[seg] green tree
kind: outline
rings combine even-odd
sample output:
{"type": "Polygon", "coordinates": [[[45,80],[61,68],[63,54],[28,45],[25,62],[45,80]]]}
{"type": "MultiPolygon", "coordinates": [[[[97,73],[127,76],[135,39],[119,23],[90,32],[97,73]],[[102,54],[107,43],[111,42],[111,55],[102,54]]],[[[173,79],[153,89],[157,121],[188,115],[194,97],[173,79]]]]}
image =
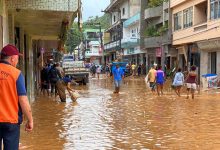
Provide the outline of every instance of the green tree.
{"type": "Polygon", "coordinates": [[[170,0],[149,0],[148,6],[151,7],[156,7],[162,5],[163,2],[168,2],[170,0]]]}
{"type": "Polygon", "coordinates": [[[110,21],[110,15],[108,14],[104,14],[104,15],[100,17],[96,16],[95,17],[91,17],[83,24],[83,28],[100,28],[91,24],[101,23],[99,24],[101,24],[101,28],[103,29],[107,29],[110,25],[109,19],[110,21]]]}
{"type": "Polygon", "coordinates": [[[68,52],[73,52],[74,50],[80,43],[83,39],[83,35],[82,32],[79,31],[78,25],[75,21],[72,26],[68,32],[67,35],[67,39],[65,43],[66,48],[68,52]]]}

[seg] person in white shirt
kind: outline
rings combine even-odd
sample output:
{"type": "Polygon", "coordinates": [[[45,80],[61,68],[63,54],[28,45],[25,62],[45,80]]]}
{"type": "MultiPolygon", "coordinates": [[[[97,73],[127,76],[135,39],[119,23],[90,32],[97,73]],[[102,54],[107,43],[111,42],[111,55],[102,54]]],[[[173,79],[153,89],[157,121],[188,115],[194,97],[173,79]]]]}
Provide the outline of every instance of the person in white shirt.
{"type": "Polygon", "coordinates": [[[182,69],[180,67],[175,75],[174,80],[172,85],[175,87],[175,91],[178,96],[180,97],[180,92],[184,82],[184,76],[182,72],[181,73],[182,69]]]}

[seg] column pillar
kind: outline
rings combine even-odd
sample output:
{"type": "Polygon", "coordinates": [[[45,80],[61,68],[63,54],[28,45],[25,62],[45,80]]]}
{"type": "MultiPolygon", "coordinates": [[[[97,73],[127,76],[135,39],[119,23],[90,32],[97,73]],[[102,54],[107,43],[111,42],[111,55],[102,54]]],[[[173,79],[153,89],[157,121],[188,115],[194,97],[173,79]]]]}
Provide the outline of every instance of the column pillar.
{"type": "MultiPolygon", "coordinates": [[[[24,49],[24,30],[21,26],[20,29],[20,33],[19,37],[20,41],[20,53],[22,53],[24,55],[25,54],[24,49]]],[[[25,64],[24,57],[21,57],[19,61],[20,67],[21,70],[24,75],[25,73],[25,64]]]]}
{"type": "Polygon", "coordinates": [[[35,99],[34,94],[34,88],[35,80],[33,72],[34,68],[33,59],[33,54],[32,41],[31,36],[28,35],[27,38],[27,50],[26,54],[27,54],[26,62],[28,67],[27,68],[27,76],[26,74],[27,80],[27,91],[29,98],[30,101],[33,101],[35,99]]]}
{"type": "Polygon", "coordinates": [[[15,34],[14,21],[14,14],[13,13],[9,13],[8,16],[8,21],[9,35],[9,43],[15,45],[15,36],[14,38],[15,34]]]}

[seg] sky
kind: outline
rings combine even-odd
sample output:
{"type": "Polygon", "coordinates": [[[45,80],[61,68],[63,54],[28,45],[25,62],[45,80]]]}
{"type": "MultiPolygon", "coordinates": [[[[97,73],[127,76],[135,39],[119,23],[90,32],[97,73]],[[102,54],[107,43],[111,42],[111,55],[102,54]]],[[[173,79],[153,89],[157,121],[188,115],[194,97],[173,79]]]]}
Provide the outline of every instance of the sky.
{"type": "Polygon", "coordinates": [[[83,11],[82,16],[83,14],[83,21],[89,20],[87,19],[91,16],[102,16],[104,13],[100,11],[103,10],[110,4],[110,0],[82,0],[83,11]]]}

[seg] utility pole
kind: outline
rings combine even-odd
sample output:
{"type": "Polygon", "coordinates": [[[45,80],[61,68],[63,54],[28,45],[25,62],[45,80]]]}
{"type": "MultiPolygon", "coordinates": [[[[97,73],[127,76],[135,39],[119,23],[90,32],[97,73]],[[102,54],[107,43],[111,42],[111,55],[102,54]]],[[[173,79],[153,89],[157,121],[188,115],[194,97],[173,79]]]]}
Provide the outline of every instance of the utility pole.
{"type": "MultiPolygon", "coordinates": [[[[146,30],[147,24],[145,20],[145,9],[146,9],[148,4],[148,0],[141,0],[141,8],[140,23],[141,23],[140,26],[140,49],[143,50],[145,49],[145,40],[144,42],[145,37],[145,33],[144,31],[146,30]]],[[[146,64],[144,65],[149,66],[148,61],[148,53],[147,51],[145,55],[146,57],[146,64]]]]}
{"type": "Polygon", "coordinates": [[[103,39],[103,34],[101,30],[101,24],[99,21],[98,25],[99,23],[100,37],[101,47],[102,55],[101,64],[104,65],[105,64],[104,59],[104,52],[103,39]]]}

